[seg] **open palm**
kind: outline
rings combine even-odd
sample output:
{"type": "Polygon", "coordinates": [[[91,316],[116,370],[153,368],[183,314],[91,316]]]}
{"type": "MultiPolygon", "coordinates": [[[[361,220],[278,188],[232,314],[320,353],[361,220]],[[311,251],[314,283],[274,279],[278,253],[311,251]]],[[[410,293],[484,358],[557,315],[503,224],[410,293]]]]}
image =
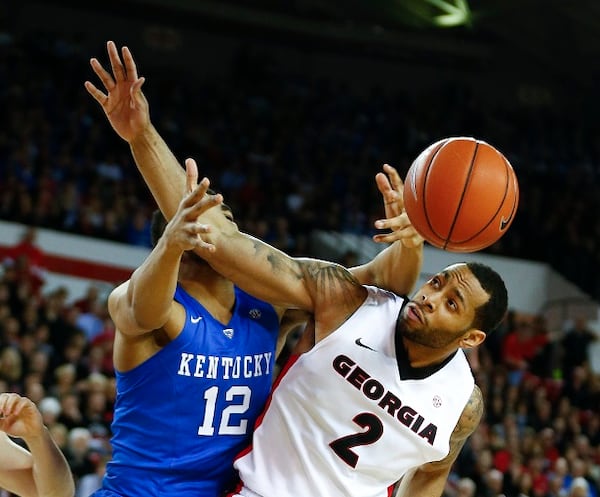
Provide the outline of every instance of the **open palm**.
{"type": "Polygon", "coordinates": [[[144,77],[138,77],[136,66],[131,53],[127,47],[122,47],[122,60],[113,41],[108,41],[107,48],[112,71],[112,75],[94,57],[90,62],[92,68],[104,86],[106,94],[89,81],[84,82],[86,89],[102,107],[110,123],[119,136],[128,142],[130,142],[140,135],[150,124],[149,108],[148,103],[141,90],[144,81],[144,77]]]}

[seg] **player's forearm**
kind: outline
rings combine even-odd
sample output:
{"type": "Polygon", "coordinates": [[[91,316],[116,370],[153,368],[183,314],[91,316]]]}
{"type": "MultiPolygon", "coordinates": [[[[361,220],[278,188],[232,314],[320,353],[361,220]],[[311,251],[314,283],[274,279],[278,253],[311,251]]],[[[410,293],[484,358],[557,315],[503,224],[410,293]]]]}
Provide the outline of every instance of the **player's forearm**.
{"type": "Polygon", "coordinates": [[[411,293],[417,281],[422,268],[423,254],[423,245],[422,243],[415,247],[407,247],[400,241],[396,241],[381,252],[371,261],[353,271],[361,283],[373,285],[392,291],[397,294],[402,295],[407,295],[411,293]]]}
{"type": "Polygon", "coordinates": [[[312,311],[314,305],[308,288],[303,265],[300,261],[265,243],[252,236],[240,232],[234,224],[217,219],[212,222],[210,210],[200,217],[200,221],[212,224],[213,228],[207,239],[217,247],[214,252],[201,254],[215,270],[249,293],[274,305],[302,309],[312,311]]]}
{"type": "Polygon", "coordinates": [[[32,472],[38,496],[51,497],[69,497],[74,495],[74,483],[70,469],[64,456],[52,439],[47,429],[45,427],[38,436],[30,437],[25,440],[32,455],[33,461],[32,472]]]}
{"type": "Polygon", "coordinates": [[[444,471],[431,473],[429,472],[416,471],[409,481],[406,485],[401,485],[397,493],[392,497],[440,497],[444,490],[449,471],[444,471]]]}
{"type": "Polygon", "coordinates": [[[163,326],[169,314],[176,288],[182,251],[168,246],[167,242],[163,237],[142,265],[135,270],[131,277],[128,289],[128,297],[133,318],[142,330],[152,330],[163,326]]]}
{"type": "Polygon", "coordinates": [[[164,216],[169,220],[173,217],[178,208],[179,202],[184,192],[186,179],[184,170],[179,162],[155,128],[151,124],[130,143],[130,147],[137,166],[164,216]]]}

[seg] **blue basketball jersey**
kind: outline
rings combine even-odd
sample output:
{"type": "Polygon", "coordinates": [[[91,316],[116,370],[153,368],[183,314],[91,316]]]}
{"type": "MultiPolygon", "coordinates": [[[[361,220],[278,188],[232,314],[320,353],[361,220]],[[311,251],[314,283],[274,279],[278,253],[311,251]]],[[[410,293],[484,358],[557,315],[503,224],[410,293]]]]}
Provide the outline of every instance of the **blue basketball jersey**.
{"type": "Polygon", "coordinates": [[[236,454],[249,444],[255,421],[262,411],[270,391],[279,325],[276,313],[272,306],[256,299],[236,288],[236,302],[231,320],[226,326],[215,320],[202,305],[178,286],[174,299],[186,308],[186,323],[180,335],[152,357],[132,370],[124,373],[117,373],[117,392],[112,429],[113,458],[108,464],[100,495],[142,496],[215,497],[236,480],[232,464],[236,454]]]}

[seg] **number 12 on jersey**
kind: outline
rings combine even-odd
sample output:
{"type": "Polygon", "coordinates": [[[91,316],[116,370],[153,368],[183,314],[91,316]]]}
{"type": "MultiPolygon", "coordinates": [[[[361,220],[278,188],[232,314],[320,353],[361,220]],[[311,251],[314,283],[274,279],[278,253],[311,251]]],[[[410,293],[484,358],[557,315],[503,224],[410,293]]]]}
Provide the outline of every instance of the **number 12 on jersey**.
{"type": "Polygon", "coordinates": [[[217,402],[220,394],[225,396],[225,399],[229,404],[223,409],[217,433],[219,435],[242,435],[246,434],[248,425],[248,419],[242,418],[237,425],[232,423],[231,416],[244,414],[249,408],[251,396],[251,389],[247,386],[232,386],[228,389],[224,393],[220,391],[218,386],[213,386],[204,391],[204,398],[206,401],[203,423],[198,427],[198,435],[203,436],[211,436],[215,434],[215,426],[214,426],[217,402]]]}

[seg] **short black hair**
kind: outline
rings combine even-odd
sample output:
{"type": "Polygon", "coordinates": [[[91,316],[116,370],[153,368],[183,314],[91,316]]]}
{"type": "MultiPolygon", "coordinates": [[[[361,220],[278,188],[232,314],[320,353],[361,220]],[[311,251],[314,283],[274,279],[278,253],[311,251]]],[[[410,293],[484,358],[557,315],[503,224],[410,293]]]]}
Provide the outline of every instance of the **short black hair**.
{"type": "Polygon", "coordinates": [[[483,331],[487,334],[491,333],[503,320],[508,310],[508,293],[504,282],[500,275],[490,267],[484,264],[476,262],[468,262],[466,264],[472,274],[476,277],[483,289],[490,297],[486,303],[477,308],[473,324],[473,326],[483,331]]]}
{"type": "Polygon", "coordinates": [[[153,248],[155,247],[163,233],[165,228],[167,224],[167,220],[159,209],[157,209],[152,213],[151,224],[151,244],[153,248]]]}

